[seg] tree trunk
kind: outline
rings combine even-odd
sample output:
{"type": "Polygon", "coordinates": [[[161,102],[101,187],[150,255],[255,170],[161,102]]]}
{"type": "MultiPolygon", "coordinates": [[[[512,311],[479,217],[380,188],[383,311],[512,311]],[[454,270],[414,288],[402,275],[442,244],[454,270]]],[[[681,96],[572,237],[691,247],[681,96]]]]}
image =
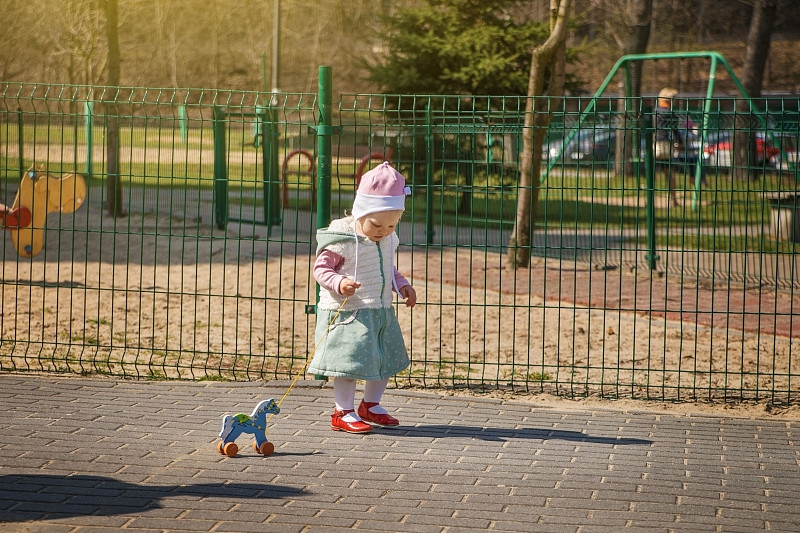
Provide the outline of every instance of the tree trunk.
{"type": "MultiPolygon", "coordinates": [[[[109,91],[110,96],[115,99],[106,103],[107,117],[107,142],[106,146],[107,160],[107,207],[109,215],[115,217],[124,216],[122,205],[122,190],[119,172],[119,115],[114,91],[109,91]]],[[[120,83],[120,77],[121,73],[118,16],[118,0],[105,0],[106,30],[108,45],[108,86],[113,87],[118,87],[120,83]]]]}
{"type": "MultiPolygon", "coordinates": [[[[777,10],[777,0],[760,0],[755,2],[747,40],[744,65],[741,81],[750,98],[758,98],[761,94],[764,70],[769,51],[772,32],[777,10]]],[[[737,102],[737,111],[735,125],[739,129],[735,131],[733,147],[733,159],[731,169],[731,178],[750,179],[758,179],[760,175],[759,165],[764,163],[757,160],[755,132],[761,125],[754,115],[749,103],[742,97],[737,102]]]]}
{"type": "MultiPolygon", "coordinates": [[[[623,54],[641,54],[646,52],[651,30],[653,0],[627,0],[627,28],[626,37],[622,47],[623,54]]],[[[641,96],[642,65],[641,61],[630,64],[631,74],[632,96],[641,96]]]]}
{"type": "MultiPolygon", "coordinates": [[[[653,0],[627,0],[624,16],[625,27],[620,48],[623,55],[636,54],[641,54],[646,52],[651,30],[653,0]]],[[[617,125],[619,133],[616,137],[615,166],[617,173],[624,175],[633,175],[633,169],[629,162],[632,157],[632,146],[639,146],[638,129],[627,120],[633,110],[629,109],[630,102],[622,99],[618,108],[620,120],[617,125]]],[[[630,63],[631,96],[635,98],[641,96],[642,65],[640,61],[630,63]]]]}
{"type": "Polygon", "coordinates": [[[517,207],[514,227],[509,239],[508,260],[512,267],[527,267],[530,262],[532,237],[535,224],[540,187],[541,155],[544,138],[554,109],[560,105],[560,98],[563,94],[564,82],[565,45],[571,0],[550,0],[551,32],[544,44],[533,48],[524,123],[522,136],[523,148],[520,158],[520,173],[518,187],[517,207]],[[551,68],[549,94],[558,98],[554,100],[548,99],[544,91],[548,66],[551,68]]]}

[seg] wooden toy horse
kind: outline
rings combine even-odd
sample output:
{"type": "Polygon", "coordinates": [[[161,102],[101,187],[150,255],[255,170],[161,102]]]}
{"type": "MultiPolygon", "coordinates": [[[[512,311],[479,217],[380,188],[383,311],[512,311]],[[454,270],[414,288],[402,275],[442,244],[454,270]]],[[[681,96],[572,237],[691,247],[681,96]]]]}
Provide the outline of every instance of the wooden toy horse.
{"type": "Polygon", "coordinates": [[[2,216],[2,225],[10,231],[13,244],[18,254],[29,258],[38,254],[43,249],[45,224],[47,214],[53,212],[72,213],[82,205],[86,197],[87,187],[84,178],[78,174],[71,173],[58,177],[51,176],[44,171],[44,166],[36,169],[32,166],[23,176],[13,204],[2,216]]]}
{"type": "Polygon", "coordinates": [[[220,436],[222,440],[218,443],[217,450],[222,454],[233,457],[238,453],[238,447],[234,442],[242,433],[253,434],[255,439],[253,446],[254,450],[266,456],[271,455],[274,451],[274,445],[266,440],[266,422],[268,414],[277,414],[281,411],[275,400],[271,398],[259,403],[250,416],[244,414],[224,415],[220,436]]]}

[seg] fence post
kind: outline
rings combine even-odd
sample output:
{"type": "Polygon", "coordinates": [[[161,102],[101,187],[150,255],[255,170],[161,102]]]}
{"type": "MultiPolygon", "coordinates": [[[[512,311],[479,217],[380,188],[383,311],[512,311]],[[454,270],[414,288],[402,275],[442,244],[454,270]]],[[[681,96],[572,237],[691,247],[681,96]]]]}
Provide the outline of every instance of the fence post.
{"type": "Polygon", "coordinates": [[[85,133],[87,149],[86,160],[86,176],[92,176],[93,172],[93,100],[87,99],[84,103],[85,129],[85,133]]]}
{"type": "Polygon", "coordinates": [[[228,217],[228,193],[227,172],[226,141],[225,112],[220,106],[214,106],[213,111],[213,142],[214,164],[214,180],[213,199],[215,219],[215,223],[219,229],[225,229],[228,217]]]}
{"type": "MultiPolygon", "coordinates": [[[[317,137],[317,198],[316,221],[317,228],[327,227],[330,222],[331,201],[332,141],[331,137],[334,132],[332,121],[332,68],[328,66],[319,66],[318,73],[318,118],[316,131],[317,137]]],[[[316,284],[315,312],[319,302],[320,286],[316,284]]],[[[328,380],[324,375],[314,375],[317,380],[328,380]]]]}
{"type": "Polygon", "coordinates": [[[647,252],[646,257],[650,270],[655,270],[659,257],[655,252],[656,243],[655,238],[655,161],[653,151],[653,112],[651,106],[644,106],[642,116],[642,126],[645,152],[644,163],[646,182],[646,210],[647,232],[647,252]]]}
{"type": "MultiPolygon", "coordinates": [[[[265,211],[265,223],[269,235],[272,226],[281,224],[280,207],[280,193],[279,189],[280,179],[280,172],[278,158],[278,143],[277,110],[270,106],[265,109],[259,107],[256,122],[260,131],[262,156],[263,188],[265,211]]],[[[258,139],[258,132],[255,137],[258,139]]]]}
{"type": "Polygon", "coordinates": [[[181,139],[184,145],[188,143],[188,122],[186,108],[185,104],[181,104],[178,106],[179,118],[179,124],[181,135],[181,139]]]}
{"type": "Polygon", "coordinates": [[[261,141],[260,137],[263,135],[265,123],[262,119],[263,115],[265,111],[261,105],[256,105],[255,108],[256,119],[252,126],[253,146],[257,148],[260,146],[261,141]]]}
{"type": "Polygon", "coordinates": [[[433,218],[433,174],[434,162],[433,151],[434,145],[432,127],[432,120],[431,103],[429,100],[426,110],[426,131],[425,135],[426,151],[426,211],[425,215],[426,235],[426,244],[433,244],[434,237],[433,218]]]}
{"type": "Polygon", "coordinates": [[[23,136],[24,132],[23,119],[23,113],[20,107],[17,111],[18,131],[18,154],[19,174],[21,175],[24,169],[24,140],[23,136]]]}
{"type": "Polygon", "coordinates": [[[331,107],[332,103],[331,89],[332,81],[332,68],[328,66],[320,66],[318,84],[318,124],[316,129],[317,141],[317,228],[326,227],[330,222],[331,196],[332,147],[331,136],[333,132],[331,107]]]}

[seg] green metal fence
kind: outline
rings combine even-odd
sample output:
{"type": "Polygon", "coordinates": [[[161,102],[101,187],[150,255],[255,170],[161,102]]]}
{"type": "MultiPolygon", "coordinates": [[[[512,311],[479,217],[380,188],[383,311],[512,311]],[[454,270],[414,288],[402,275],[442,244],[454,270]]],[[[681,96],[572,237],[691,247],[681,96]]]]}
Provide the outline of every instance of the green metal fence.
{"type": "Polygon", "coordinates": [[[510,388],[576,396],[791,401],[798,398],[800,340],[800,214],[797,187],[797,101],[785,100],[765,111],[766,123],[743,120],[735,99],[716,99],[708,110],[689,98],[675,103],[694,123],[707,125],[707,141],[691,148],[705,167],[705,182],[697,192],[688,160],[652,161],[652,99],[569,98],[554,110],[546,99],[537,100],[536,112],[554,113],[547,137],[530,266],[510,268],[506,248],[515,212],[526,99],[501,97],[346,95],[329,104],[323,94],[269,94],[231,91],[93,87],[3,82],[0,86],[0,199],[13,208],[23,172],[38,164],[53,177],[75,171],[87,178],[88,198],[74,213],[50,212],[40,228],[45,248],[33,258],[19,255],[9,229],[3,242],[0,369],[113,374],[132,377],[248,380],[291,377],[300,372],[313,347],[315,288],[311,274],[315,228],[349,209],[360,174],[381,159],[391,160],[406,176],[414,191],[401,224],[397,264],[417,288],[420,303],[412,310],[396,307],[412,360],[410,369],[396,377],[395,386],[510,388]],[[119,126],[119,164],[124,216],[106,214],[109,118],[119,126]],[[756,145],[749,179],[731,178],[731,135],[737,131],[756,145]]]}

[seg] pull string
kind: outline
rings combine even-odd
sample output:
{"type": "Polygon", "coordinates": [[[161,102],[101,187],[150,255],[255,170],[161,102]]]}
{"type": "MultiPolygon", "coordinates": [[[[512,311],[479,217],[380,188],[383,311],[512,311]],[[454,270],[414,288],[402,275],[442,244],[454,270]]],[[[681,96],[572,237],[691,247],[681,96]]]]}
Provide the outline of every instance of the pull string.
{"type": "MultiPolygon", "coordinates": [[[[333,324],[336,320],[344,307],[349,297],[346,297],[342,302],[327,326],[321,338],[316,344],[314,348],[307,358],[301,370],[294,378],[284,394],[276,404],[279,408],[296,383],[300,376],[304,375],[306,369],[320,344],[324,341],[333,324]]],[[[267,425],[274,415],[274,414],[271,414],[267,420],[267,425]]]]}

